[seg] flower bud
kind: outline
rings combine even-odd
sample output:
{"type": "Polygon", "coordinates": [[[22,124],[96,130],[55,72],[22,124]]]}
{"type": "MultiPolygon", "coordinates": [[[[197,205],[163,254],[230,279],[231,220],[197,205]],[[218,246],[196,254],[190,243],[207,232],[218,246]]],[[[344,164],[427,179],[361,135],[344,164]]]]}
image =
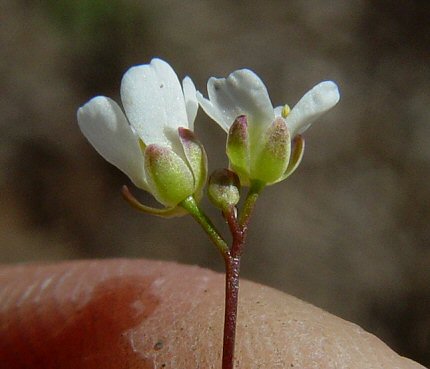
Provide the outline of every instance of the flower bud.
{"type": "Polygon", "coordinates": [[[169,148],[154,144],[146,146],[145,153],[145,170],[148,178],[147,179],[151,192],[158,201],[168,207],[173,207],[186,198],[194,193],[194,178],[192,172],[182,158],[169,148]]]}
{"type": "Polygon", "coordinates": [[[208,190],[208,196],[212,203],[218,208],[222,210],[226,210],[234,206],[239,202],[240,198],[240,182],[238,176],[233,172],[227,169],[218,169],[212,173],[209,179],[208,190]]]}

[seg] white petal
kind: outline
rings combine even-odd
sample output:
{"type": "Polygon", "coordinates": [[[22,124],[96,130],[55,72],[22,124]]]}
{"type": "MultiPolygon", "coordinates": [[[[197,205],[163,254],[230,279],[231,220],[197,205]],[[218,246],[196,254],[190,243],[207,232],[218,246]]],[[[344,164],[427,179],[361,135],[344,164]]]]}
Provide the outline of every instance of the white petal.
{"type": "Polygon", "coordinates": [[[198,91],[196,96],[198,101],[200,105],[207,115],[217,123],[228,133],[230,124],[228,119],[227,121],[219,110],[212,103],[212,102],[207,99],[198,91]]]}
{"type": "Polygon", "coordinates": [[[111,99],[103,96],[96,96],[78,110],[77,116],[79,127],[84,135],[97,151],[102,156],[109,162],[114,165],[126,174],[133,181],[136,186],[145,189],[147,188],[144,176],[144,160],[138,143],[138,139],[132,130],[118,104],[111,99]]]}
{"type": "Polygon", "coordinates": [[[173,128],[176,133],[178,127],[183,127],[188,128],[187,122],[188,124],[187,114],[182,87],[176,74],[170,65],[166,62],[160,59],[153,59],[149,65],[155,69],[156,75],[160,84],[165,85],[161,90],[167,117],[168,125],[173,128]]]}
{"type": "Polygon", "coordinates": [[[183,87],[183,92],[185,103],[186,110],[188,121],[188,128],[193,131],[194,128],[194,121],[196,117],[198,108],[198,103],[196,95],[196,89],[191,79],[188,76],[183,79],[182,83],[183,87]]]}
{"type": "Polygon", "coordinates": [[[315,86],[303,96],[300,100],[294,107],[286,118],[286,122],[293,138],[297,134],[301,134],[318,118],[324,113],[336,105],[340,98],[338,87],[333,81],[324,81],[315,86]]]}
{"type": "Polygon", "coordinates": [[[275,108],[274,111],[275,117],[282,117],[282,111],[284,107],[283,106],[279,106],[275,108]]]}
{"type": "Polygon", "coordinates": [[[223,125],[231,126],[237,116],[244,114],[246,115],[250,126],[257,125],[263,128],[274,122],[274,116],[273,107],[266,88],[260,78],[253,72],[247,69],[242,69],[232,73],[226,78],[210,78],[207,85],[209,99],[214,108],[218,110],[218,116],[222,117],[223,122],[217,122],[223,125]]]}
{"type": "Polygon", "coordinates": [[[133,67],[128,70],[123,77],[121,85],[121,96],[124,108],[128,119],[138,134],[147,145],[155,143],[170,146],[170,140],[165,136],[172,130],[176,131],[178,127],[188,127],[188,120],[185,105],[183,92],[177,76],[169,64],[159,59],[153,59],[150,64],[133,67]]]}

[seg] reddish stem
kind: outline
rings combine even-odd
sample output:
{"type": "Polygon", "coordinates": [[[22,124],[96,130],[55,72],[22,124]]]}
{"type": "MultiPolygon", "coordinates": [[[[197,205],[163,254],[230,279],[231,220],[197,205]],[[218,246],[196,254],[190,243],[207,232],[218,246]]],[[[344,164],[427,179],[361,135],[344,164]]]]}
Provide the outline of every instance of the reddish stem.
{"type": "Polygon", "coordinates": [[[225,298],[224,338],[223,347],[222,369],[234,369],[234,354],[237,319],[237,311],[239,291],[239,281],[241,256],[246,236],[246,227],[242,227],[238,224],[234,208],[224,213],[224,215],[229,225],[233,240],[230,251],[224,256],[226,273],[225,298]]]}
{"type": "Polygon", "coordinates": [[[235,257],[228,256],[225,258],[226,270],[226,278],[225,301],[224,339],[223,348],[222,369],[234,369],[234,354],[236,330],[239,283],[240,257],[235,257]]]}
{"type": "Polygon", "coordinates": [[[225,312],[222,369],[234,369],[234,357],[235,341],[237,321],[237,312],[239,292],[239,285],[240,263],[247,233],[249,220],[259,194],[264,187],[264,183],[254,182],[251,187],[244,205],[243,211],[239,220],[237,218],[235,206],[224,211],[224,216],[229,226],[232,237],[232,243],[231,247],[228,251],[223,253],[225,264],[226,274],[225,297],[225,312]]]}

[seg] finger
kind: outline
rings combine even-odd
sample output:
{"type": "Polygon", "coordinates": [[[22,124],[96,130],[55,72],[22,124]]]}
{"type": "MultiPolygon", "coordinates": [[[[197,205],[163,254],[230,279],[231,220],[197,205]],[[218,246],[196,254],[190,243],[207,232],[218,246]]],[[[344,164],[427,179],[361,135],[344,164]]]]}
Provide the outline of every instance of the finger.
{"type": "MultiPolygon", "coordinates": [[[[196,267],[153,261],[112,260],[71,262],[53,265],[36,265],[3,267],[0,272],[0,366],[11,369],[20,368],[99,368],[108,369],[137,368],[144,369],[173,368],[177,369],[208,368],[221,368],[224,284],[223,275],[196,267]]],[[[236,356],[237,368],[249,369],[258,368],[331,368],[368,369],[389,368],[416,369],[424,367],[397,355],[378,339],[354,325],[283,293],[251,282],[242,281],[240,293],[236,356]]]]}

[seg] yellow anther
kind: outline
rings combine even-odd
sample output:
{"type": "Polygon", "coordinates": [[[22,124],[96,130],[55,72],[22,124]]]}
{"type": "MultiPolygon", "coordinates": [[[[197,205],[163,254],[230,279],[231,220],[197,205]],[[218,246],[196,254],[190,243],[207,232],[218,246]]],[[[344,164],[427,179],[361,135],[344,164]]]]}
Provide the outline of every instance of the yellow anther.
{"type": "Polygon", "coordinates": [[[290,112],[291,111],[290,107],[286,104],[287,105],[284,105],[281,112],[281,116],[284,118],[286,118],[290,112]]]}

